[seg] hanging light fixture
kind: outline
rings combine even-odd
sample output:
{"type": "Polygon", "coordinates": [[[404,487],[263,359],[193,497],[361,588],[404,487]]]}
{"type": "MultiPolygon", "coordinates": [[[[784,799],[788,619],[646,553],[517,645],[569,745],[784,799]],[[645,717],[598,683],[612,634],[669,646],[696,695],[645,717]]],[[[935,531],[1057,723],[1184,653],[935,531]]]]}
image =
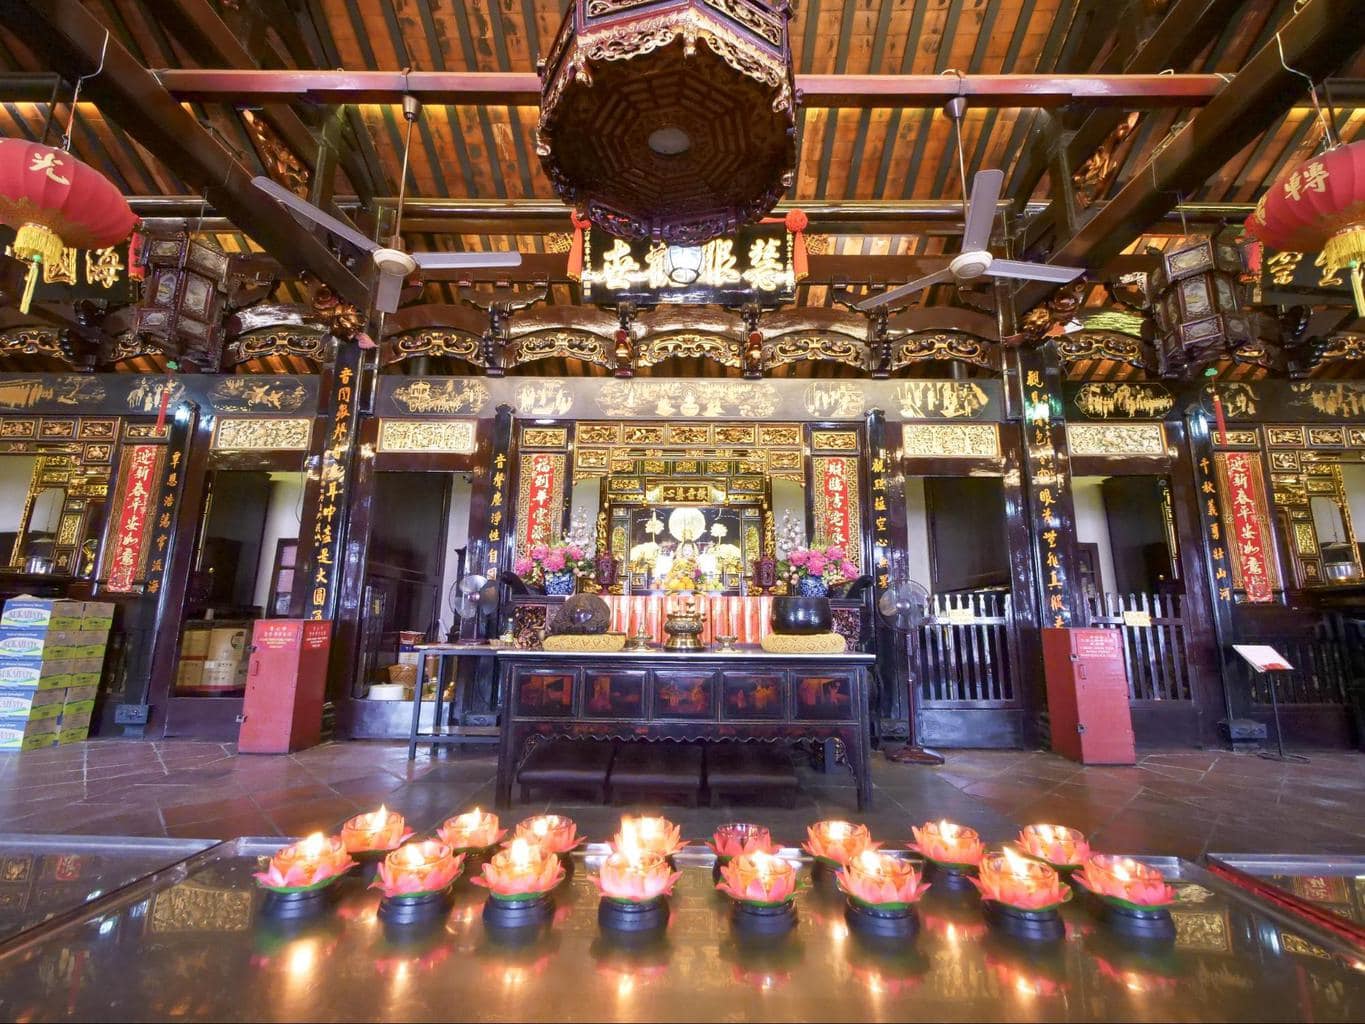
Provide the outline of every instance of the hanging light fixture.
{"type": "Polygon", "coordinates": [[[698,279],[703,259],[703,246],[669,245],[666,250],[664,260],[665,272],[672,281],[680,285],[690,285],[698,279]]]}
{"type": "Polygon", "coordinates": [[[791,8],[785,0],[573,0],[546,58],[538,67],[542,88],[536,150],[557,193],[571,207],[614,236],[691,247],[767,215],[793,181],[797,152],[797,103],[788,32],[791,8]]]}

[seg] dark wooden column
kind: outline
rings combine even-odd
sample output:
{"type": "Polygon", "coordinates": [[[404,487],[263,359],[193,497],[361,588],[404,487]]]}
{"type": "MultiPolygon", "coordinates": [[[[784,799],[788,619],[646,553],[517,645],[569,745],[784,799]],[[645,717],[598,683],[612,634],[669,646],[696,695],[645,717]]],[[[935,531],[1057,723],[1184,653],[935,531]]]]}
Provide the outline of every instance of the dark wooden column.
{"type": "Polygon", "coordinates": [[[291,601],[291,612],[295,617],[332,620],[336,617],[343,576],[341,569],[346,535],[348,498],[353,478],[363,351],[353,342],[334,338],[335,357],[323,373],[319,412],[323,429],[315,432],[305,485],[297,559],[296,582],[291,601]]]}
{"type": "Polygon", "coordinates": [[[187,589],[207,481],[212,423],[193,403],[185,403],[171,411],[160,484],[146,528],[152,540],[148,551],[144,594],[128,607],[127,629],[129,658],[122,704],[126,710],[115,715],[128,732],[137,730],[136,718],[142,718],[146,730],[157,736],[164,731],[166,702],[172,694],[187,589]]]}
{"type": "Polygon", "coordinates": [[[884,739],[905,739],[915,745],[914,708],[908,652],[909,637],[891,628],[877,612],[876,603],[896,575],[892,570],[893,554],[899,551],[902,561],[908,545],[904,484],[904,476],[897,466],[894,452],[900,448],[901,424],[887,424],[884,412],[877,408],[866,415],[867,444],[865,498],[867,510],[865,532],[870,542],[869,572],[875,581],[867,610],[877,658],[876,669],[881,691],[878,712],[881,719],[880,737],[884,739]]]}
{"type": "MultiPolygon", "coordinates": [[[[496,578],[502,570],[510,568],[514,541],[516,512],[512,504],[511,482],[515,478],[516,454],[512,444],[513,430],[512,407],[500,404],[493,419],[478,420],[470,502],[467,571],[496,578]]],[[[461,622],[461,639],[473,638],[475,625],[471,619],[461,622]]],[[[500,605],[497,622],[501,624],[502,609],[500,605]]]]}
{"type": "Polygon", "coordinates": [[[1018,351],[1018,374],[1024,430],[1023,467],[1033,545],[1035,576],[1041,624],[1052,626],[1084,625],[1086,615],[1078,602],[1073,582],[1076,561],[1074,500],[1064,418],[1062,412],[1061,372],[1055,356],[1040,349],[1022,349],[1018,351]]]}

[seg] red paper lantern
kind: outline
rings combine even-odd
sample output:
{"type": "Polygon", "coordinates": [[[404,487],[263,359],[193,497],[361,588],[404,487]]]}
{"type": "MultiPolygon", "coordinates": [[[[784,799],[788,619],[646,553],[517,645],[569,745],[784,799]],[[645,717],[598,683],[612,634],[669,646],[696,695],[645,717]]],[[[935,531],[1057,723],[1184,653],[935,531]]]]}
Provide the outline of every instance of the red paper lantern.
{"type": "Polygon", "coordinates": [[[1320,263],[1327,277],[1346,269],[1350,272],[1358,311],[1365,316],[1365,290],[1362,286],[1362,264],[1365,260],[1365,142],[1357,142],[1337,147],[1303,162],[1272,184],[1244,225],[1249,234],[1271,248],[1302,252],[1321,251],[1320,263]]]}
{"type": "Polygon", "coordinates": [[[104,176],[66,151],[18,139],[0,139],[0,221],[17,231],[11,252],[30,263],[21,311],[28,311],[41,263],[59,260],[64,248],[99,249],[112,246],[127,238],[138,220],[118,189],[104,176]]]}

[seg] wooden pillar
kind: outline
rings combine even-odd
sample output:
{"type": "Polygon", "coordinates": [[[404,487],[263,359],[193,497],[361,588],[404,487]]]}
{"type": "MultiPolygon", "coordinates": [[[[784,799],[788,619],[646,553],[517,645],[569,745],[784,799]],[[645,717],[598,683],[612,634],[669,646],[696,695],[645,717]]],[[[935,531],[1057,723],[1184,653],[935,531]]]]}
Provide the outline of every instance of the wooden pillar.
{"type": "Polygon", "coordinates": [[[335,357],[323,374],[319,411],[323,429],[315,433],[305,485],[297,558],[296,583],[291,600],[291,612],[294,617],[329,621],[336,617],[343,576],[341,571],[346,533],[348,500],[354,469],[363,352],[357,343],[334,338],[335,357]]]}
{"type": "MultiPolygon", "coordinates": [[[[468,533],[468,572],[482,574],[495,580],[503,569],[510,568],[515,531],[516,515],[511,496],[511,482],[515,476],[516,453],[512,446],[513,410],[509,405],[499,405],[494,419],[479,419],[476,435],[468,533]]],[[[468,639],[474,636],[474,622],[467,620],[461,623],[461,639],[468,639]]],[[[501,625],[502,607],[501,601],[497,620],[501,625]]]]}
{"type": "Polygon", "coordinates": [[[1073,584],[1076,561],[1074,501],[1062,401],[1061,372],[1055,356],[1040,349],[1018,350],[1018,373],[1024,429],[1024,474],[1032,535],[1035,576],[1041,623],[1048,626],[1084,625],[1086,617],[1073,584]]]}
{"type": "Polygon", "coordinates": [[[897,575],[892,570],[893,553],[899,552],[902,560],[908,546],[904,476],[897,466],[896,452],[901,448],[901,424],[887,424],[884,411],[876,409],[867,414],[867,525],[864,529],[870,540],[869,572],[875,580],[866,614],[870,616],[876,656],[876,670],[881,689],[880,699],[881,735],[883,739],[904,739],[912,745],[916,744],[914,721],[914,701],[908,653],[910,638],[890,627],[877,612],[876,603],[897,575]]]}
{"type": "Polygon", "coordinates": [[[159,736],[165,728],[165,702],[172,696],[185,599],[208,475],[212,421],[190,402],[172,410],[156,500],[145,527],[150,535],[143,596],[128,606],[126,623],[128,660],[121,708],[116,710],[115,719],[128,733],[143,729],[159,736]]]}

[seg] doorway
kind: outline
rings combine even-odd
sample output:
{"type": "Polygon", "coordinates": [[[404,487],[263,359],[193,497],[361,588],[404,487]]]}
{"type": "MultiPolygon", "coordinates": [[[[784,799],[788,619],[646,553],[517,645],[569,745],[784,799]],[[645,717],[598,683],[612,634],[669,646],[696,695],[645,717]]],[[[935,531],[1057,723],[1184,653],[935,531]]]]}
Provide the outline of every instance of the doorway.
{"type": "Polygon", "coordinates": [[[907,566],[910,578],[923,584],[930,593],[925,621],[910,637],[910,664],[916,691],[918,736],[921,743],[941,746],[1014,747],[1024,742],[1024,702],[1014,632],[1014,599],[1004,481],[999,475],[906,477],[907,566]]]}

